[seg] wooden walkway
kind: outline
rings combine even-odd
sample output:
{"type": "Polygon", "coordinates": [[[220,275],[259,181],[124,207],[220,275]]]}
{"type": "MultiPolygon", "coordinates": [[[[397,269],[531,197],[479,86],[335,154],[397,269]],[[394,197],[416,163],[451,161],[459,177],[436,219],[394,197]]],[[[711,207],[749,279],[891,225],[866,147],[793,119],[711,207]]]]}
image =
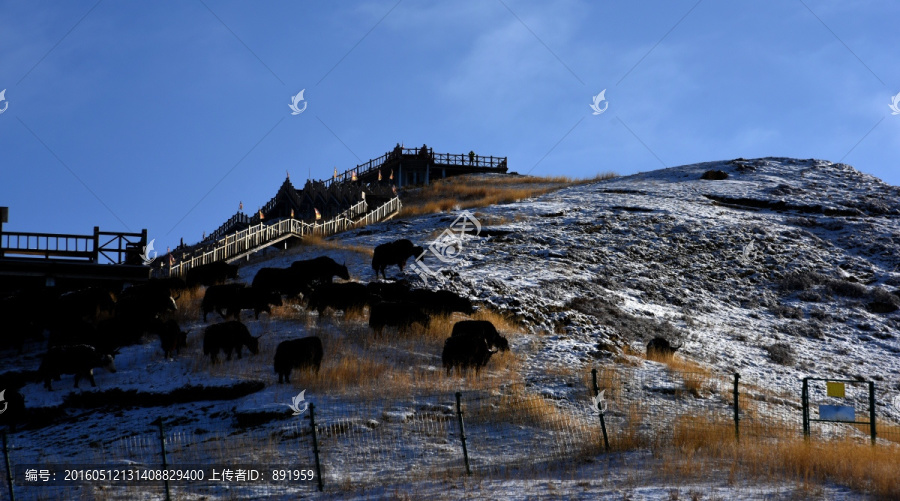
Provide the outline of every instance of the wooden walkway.
{"type": "MultiPolygon", "coordinates": [[[[301,238],[307,235],[317,235],[326,236],[390,218],[399,212],[401,206],[399,198],[395,196],[379,207],[370,209],[364,199],[326,222],[310,224],[292,217],[265,221],[257,215],[249,216],[237,214],[214,232],[212,242],[204,242],[179,255],[177,250],[173,254],[174,264],[164,263],[155,273],[162,276],[183,276],[191,268],[219,261],[232,262],[246,257],[265,248],[292,238],[301,238]],[[236,223],[249,224],[247,228],[231,234],[223,234],[236,223]]],[[[388,183],[399,186],[409,183],[429,182],[430,172],[436,177],[446,177],[448,173],[491,172],[507,172],[507,157],[484,156],[464,154],[434,153],[432,148],[404,148],[398,147],[385,154],[325,180],[316,182],[326,189],[338,183],[356,187],[366,183],[388,183]]],[[[269,214],[275,207],[278,201],[276,196],[260,209],[261,213],[269,214]]]]}
{"type": "MultiPolygon", "coordinates": [[[[391,170],[397,168],[393,174],[399,178],[403,162],[419,161],[438,172],[442,169],[458,169],[470,172],[506,172],[507,164],[507,157],[443,153],[435,153],[432,148],[398,148],[386,153],[379,157],[360,164],[353,168],[323,181],[327,186],[334,183],[351,182],[354,174],[358,180],[365,182],[375,181],[380,171],[383,180],[387,180],[391,170]]],[[[428,181],[423,176],[420,181],[428,181]]]]}
{"type": "Polygon", "coordinates": [[[3,231],[0,235],[0,258],[38,258],[68,261],[79,261],[97,264],[141,264],[141,254],[147,243],[147,229],[139,233],[103,232],[98,227],[94,227],[94,233],[90,235],[62,234],[3,231]]]}
{"type": "Polygon", "coordinates": [[[165,274],[169,276],[183,276],[191,268],[219,261],[232,262],[246,257],[265,248],[291,238],[301,238],[307,235],[328,236],[357,227],[389,219],[399,212],[401,205],[399,198],[395,197],[378,207],[370,210],[364,200],[338,216],[322,223],[311,224],[290,218],[272,222],[254,225],[218,240],[213,244],[201,250],[194,255],[163,268],[165,274]],[[358,218],[350,218],[355,214],[365,214],[358,218]]]}
{"type": "Polygon", "coordinates": [[[151,272],[143,263],[141,255],[147,243],[147,230],[138,233],[104,232],[95,227],[93,234],[88,235],[1,231],[0,236],[0,292],[11,292],[18,289],[45,286],[72,289],[105,283],[133,283],[147,281],[151,272]]]}

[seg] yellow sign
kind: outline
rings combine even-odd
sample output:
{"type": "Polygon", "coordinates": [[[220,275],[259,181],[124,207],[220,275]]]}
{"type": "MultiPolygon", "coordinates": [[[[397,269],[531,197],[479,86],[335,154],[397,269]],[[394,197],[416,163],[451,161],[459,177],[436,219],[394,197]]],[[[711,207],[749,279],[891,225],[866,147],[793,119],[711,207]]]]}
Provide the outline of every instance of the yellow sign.
{"type": "Polygon", "coordinates": [[[845,384],[837,382],[827,382],[827,396],[834,397],[845,398],[845,384]]]}

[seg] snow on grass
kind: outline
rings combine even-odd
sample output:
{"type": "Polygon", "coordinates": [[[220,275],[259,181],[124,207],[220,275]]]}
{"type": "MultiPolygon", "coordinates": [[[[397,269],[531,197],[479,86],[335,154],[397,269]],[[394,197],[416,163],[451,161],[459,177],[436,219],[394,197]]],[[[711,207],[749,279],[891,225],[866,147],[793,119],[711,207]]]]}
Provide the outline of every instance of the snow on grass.
{"type": "MultiPolygon", "coordinates": [[[[36,382],[21,389],[29,408],[60,413],[47,423],[10,434],[13,461],[158,461],[155,418],[163,417],[177,454],[222,459],[255,457],[261,461],[309,463],[308,415],[292,417],[286,405],[301,389],[316,407],[322,427],[328,497],[541,498],[691,499],[694,491],[706,498],[776,499],[810,495],[853,500],[855,492],[822,482],[802,485],[781,479],[736,481],[726,466],[689,481],[659,476],[660,460],[640,451],[589,456],[589,462],[557,475],[554,460],[526,473],[468,478],[461,474],[452,394],[458,389],[499,399],[497,388],[524,385],[523,400],[544,406],[542,413],[522,411],[531,420],[512,427],[497,414],[481,424],[472,400],[472,460],[477,467],[506,464],[511,454],[527,458],[530,450],[550,452],[563,438],[538,443],[564,418],[566,434],[597,419],[588,409],[590,368],[627,368],[600,381],[610,393],[609,427],[614,440],[639,440],[622,429],[632,423],[650,437],[656,428],[635,418],[664,417],[675,405],[682,412],[728,413],[731,373],[741,373],[746,424],[767,426],[782,418],[798,434],[800,379],[806,376],[874,379],[878,383],[878,418],[900,423],[900,410],[889,403],[900,392],[899,313],[875,313],[866,306],[871,297],[850,297],[833,292],[842,283],[862,284],[869,295],[878,287],[894,292],[899,285],[900,191],[844,165],[815,160],[770,158],[689,165],[573,186],[533,199],[476,209],[484,224],[481,236],[465,239],[459,262],[447,265],[448,281],[426,285],[449,288],[470,297],[480,305],[515,317],[525,332],[508,332],[513,354],[494,357],[481,376],[446,377],[440,365],[441,338],[450,332],[421,332],[374,341],[364,321],[329,312],[321,318],[291,303],[246,324],[260,338],[261,353],[213,365],[201,353],[203,322],[187,315],[181,327],[190,330],[189,349],[167,361],[155,341],[121,350],[115,375],[95,370],[98,388],[73,389],[68,375],[49,392],[36,382]],[[66,398],[113,389],[167,395],[182,390],[235,388],[241,384],[259,384],[248,394],[168,404],[66,408],[66,398]],[[315,334],[324,338],[326,356],[320,376],[294,371],[291,384],[277,385],[271,362],[278,341],[315,334]],[[644,344],[657,334],[678,337],[680,365],[643,360],[644,344]],[[790,274],[813,271],[840,283],[812,285],[806,290],[785,290],[780,284],[790,274]],[[796,363],[788,366],[771,362],[766,347],[779,342],[790,344],[796,363]],[[700,180],[706,170],[725,170],[727,180],[700,180]],[[242,429],[240,420],[259,423],[242,429]]],[[[326,254],[347,265],[353,281],[374,280],[370,255],[359,250],[404,237],[425,246],[459,215],[456,211],[394,220],[347,232],[318,245],[266,250],[242,265],[239,279],[248,283],[261,267],[288,267],[291,262],[326,254]]],[[[182,490],[187,499],[201,492],[217,497],[253,498],[259,491],[198,488],[182,490]]],[[[32,356],[4,355],[5,370],[35,370],[40,361],[32,356]]],[[[388,275],[426,286],[417,275],[393,267],[388,275]]],[[[261,494],[289,500],[310,488],[261,494]]],[[[571,436],[561,455],[578,452],[580,445],[571,436]]],[[[429,255],[424,262],[435,269],[444,263],[429,255]]],[[[816,429],[848,433],[845,425],[816,429]]],[[[130,490],[107,498],[134,498],[130,490]]],[[[583,436],[595,441],[597,425],[583,436]]]]}

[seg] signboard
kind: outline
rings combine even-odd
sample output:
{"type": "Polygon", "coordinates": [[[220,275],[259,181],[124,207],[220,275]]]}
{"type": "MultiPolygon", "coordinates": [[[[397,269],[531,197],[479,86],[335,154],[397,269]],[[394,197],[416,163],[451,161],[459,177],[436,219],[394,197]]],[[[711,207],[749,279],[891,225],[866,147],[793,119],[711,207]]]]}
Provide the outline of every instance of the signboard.
{"type": "Polygon", "coordinates": [[[819,417],[821,420],[838,421],[844,421],[855,422],[855,411],[854,407],[850,406],[824,405],[819,405],[819,417]]]}
{"type": "Polygon", "coordinates": [[[840,382],[826,382],[827,392],[827,396],[832,397],[845,398],[845,384],[840,382]]]}

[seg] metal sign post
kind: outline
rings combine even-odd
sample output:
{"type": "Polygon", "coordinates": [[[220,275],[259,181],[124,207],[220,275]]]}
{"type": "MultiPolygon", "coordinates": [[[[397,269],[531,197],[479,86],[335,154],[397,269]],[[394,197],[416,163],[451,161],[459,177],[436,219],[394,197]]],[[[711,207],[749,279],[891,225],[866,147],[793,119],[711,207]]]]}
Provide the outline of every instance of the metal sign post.
{"type": "Polygon", "coordinates": [[[807,377],[802,379],[802,409],[803,431],[804,438],[809,439],[810,435],[810,423],[817,422],[869,425],[871,444],[875,445],[877,437],[876,428],[875,403],[875,387],[873,381],[863,381],[842,379],[814,378],[807,377]],[[810,406],[810,381],[821,381],[826,383],[826,396],[834,398],[846,398],[845,389],[845,384],[866,384],[868,388],[868,409],[869,421],[856,421],[854,406],[819,404],[819,419],[811,419],[810,406]]]}

